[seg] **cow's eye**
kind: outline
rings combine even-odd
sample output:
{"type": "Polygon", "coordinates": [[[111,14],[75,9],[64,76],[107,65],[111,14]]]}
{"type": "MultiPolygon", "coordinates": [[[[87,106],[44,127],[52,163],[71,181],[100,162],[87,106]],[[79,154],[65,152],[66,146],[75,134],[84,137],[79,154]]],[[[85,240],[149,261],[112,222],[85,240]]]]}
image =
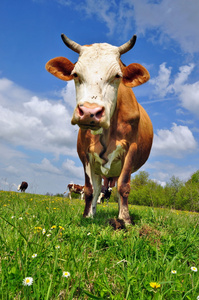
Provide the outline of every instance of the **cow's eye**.
{"type": "Polygon", "coordinates": [[[76,79],[78,77],[77,73],[73,73],[73,75],[76,79]]]}
{"type": "Polygon", "coordinates": [[[122,77],[118,74],[116,74],[115,78],[120,78],[122,77]]]}

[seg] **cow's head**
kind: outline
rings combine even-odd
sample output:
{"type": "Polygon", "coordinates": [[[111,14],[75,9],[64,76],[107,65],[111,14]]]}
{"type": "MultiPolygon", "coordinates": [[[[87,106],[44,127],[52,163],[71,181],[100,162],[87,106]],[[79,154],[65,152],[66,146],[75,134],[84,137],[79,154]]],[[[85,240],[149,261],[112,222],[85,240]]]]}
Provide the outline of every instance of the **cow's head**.
{"type": "Polygon", "coordinates": [[[67,46],[79,54],[78,62],[74,64],[66,58],[62,57],[58,57],[50,60],[46,65],[46,69],[55,76],[63,80],[68,81],[74,79],[76,90],[76,97],[77,105],[74,111],[71,122],[73,125],[77,124],[82,128],[96,130],[103,128],[107,129],[110,125],[110,120],[116,107],[117,95],[118,89],[120,82],[129,87],[134,87],[143,83],[149,79],[149,73],[144,67],[139,64],[133,63],[128,66],[124,66],[120,59],[120,56],[130,50],[134,45],[136,40],[136,36],[133,36],[131,40],[119,47],[117,47],[104,43],[82,46],[71,40],[62,33],[62,39],[67,46]]]}

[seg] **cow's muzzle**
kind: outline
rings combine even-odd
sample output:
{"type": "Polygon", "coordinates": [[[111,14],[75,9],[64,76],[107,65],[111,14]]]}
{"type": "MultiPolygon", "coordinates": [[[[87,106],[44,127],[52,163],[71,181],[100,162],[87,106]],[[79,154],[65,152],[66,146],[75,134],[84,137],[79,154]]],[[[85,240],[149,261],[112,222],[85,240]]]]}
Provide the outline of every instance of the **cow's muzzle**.
{"type": "Polygon", "coordinates": [[[79,105],[76,107],[74,115],[73,114],[72,124],[78,124],[81,128],[85,129],[89,129],[96,130],[103,126],[102,125],[105,113],[105,108],[96,104],[92,103],[91,104],[86,102],[85,104],[79,105]]]}

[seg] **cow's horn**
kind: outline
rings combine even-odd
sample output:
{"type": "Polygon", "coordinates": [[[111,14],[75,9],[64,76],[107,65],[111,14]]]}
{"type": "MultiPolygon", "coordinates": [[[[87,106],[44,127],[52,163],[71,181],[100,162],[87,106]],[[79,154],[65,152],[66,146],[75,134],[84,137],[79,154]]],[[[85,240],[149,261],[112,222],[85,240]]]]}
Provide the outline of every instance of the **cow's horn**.
{"type": "Polygon", "coordinates": [[[68,38],[65,34],[61,34],[61,37],[66,46],[73,50],[74,51],[78,53],[80,53],[81,49],[81,45],[80,45],[77,43],[68,38]]]}
{"type": "Polygon", "coordinates": [[[129,41],[122,45],[118,47],[119,52],[121,55],[127,52],[131,49],[132,49],[135,44],[137,36],[135,35],[133,35],[133,36],[129,41]]]}

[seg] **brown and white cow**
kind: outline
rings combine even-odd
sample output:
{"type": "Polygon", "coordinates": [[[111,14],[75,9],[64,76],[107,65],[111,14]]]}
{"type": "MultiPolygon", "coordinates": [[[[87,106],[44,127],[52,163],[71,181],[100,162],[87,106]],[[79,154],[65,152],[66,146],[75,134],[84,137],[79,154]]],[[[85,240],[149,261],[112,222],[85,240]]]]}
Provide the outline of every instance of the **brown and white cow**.
{"type": "Polygon", "coordinates": [[[84,186],[83,186],[76,184],[68,184],[67,189],[68,187],[69,192],[68,194],[70,201],[72,198],[71,196],[72,192],[73,192],[80,195],[81,200],[83,200],[84,196],[84,186]]]}
{"type": "Polygon", "coordinates": [[[103,185],[101,189],[101,192],[98,198],[97,202],[99,205],[102,201],[103,204],[105,199],[106,199],[108,205],[108,202],[110,198],[112,190],[112,188],[110,187],[107,188],[103,185]]]}
{"type": "Polygon", "coordinates": [[[46,65],[46,69],[55,76],[66,81],[74,79],[76,90],[76,98],[77,104],[72,117],[71,123],[80,125],[77,144],[77,150],[80,158],[83,164],[85,175],[85,202],[84,217],[92,217],[96,212],[97,200],[101,191],[101,182],[103,177],[106,188],[113,187],[117,181],[119,212],[119,219],[121,219],[127,224],[131,224],[131,221],[128,208],[128,197],[130,190],[130,183],[131,173],[136,171],[145,163],[148,158],[152,144],[153,136],[153,130],[151,122],[145,110],[139,105],[131,88],[144,83],[149,80],[150,76],[148,72],[142,65],[135,63],[125,66],[121,61],[120,56],[130,50],[134,46],[136,39],[135,35],[126,43],[118,47],[106,43],[102,43],[82,46],[66,37],[63,33],[62,38],[66,46],[79,54],[78,60],[75,64],[63,57],[58,57],[50,60],[46,65]]]}
{"type": "Polygon", "coordinates": [[[25,192],[25,191],[28,187],[28,183],[23,181],[18,187],[17,189],[18,191],[21,190],[21,192],[25,192]]]}

